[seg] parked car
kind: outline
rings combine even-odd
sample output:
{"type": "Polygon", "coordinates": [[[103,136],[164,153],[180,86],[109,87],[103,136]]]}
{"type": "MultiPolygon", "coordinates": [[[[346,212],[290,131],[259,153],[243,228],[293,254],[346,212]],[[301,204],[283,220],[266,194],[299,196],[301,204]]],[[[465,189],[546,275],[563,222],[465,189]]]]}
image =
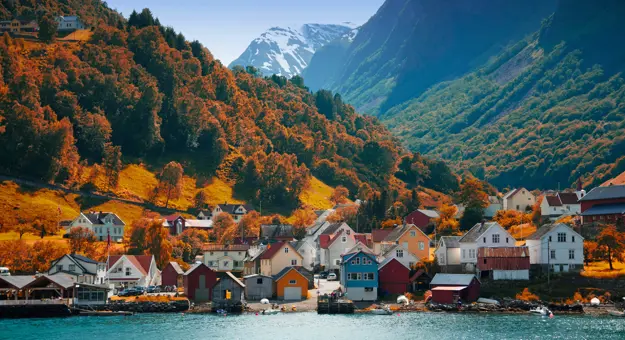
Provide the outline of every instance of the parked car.
{"type": "Polygon", "coordinates": [[[336,281],[337,279],[337,275],[334,273],[329,273],[327,276],[327,281],[336,281]]]}
{"type": "Polygon", "coordinates": [[[319,273],[319,278],[322,279],[326,279],[329,273],[328,271],[323,271],[319,273]]]}
{"type": "Polygon", "coordinates": [[[147,289],[147,293],[159,293],[161,292],[161,288],[158,286],[148,286],[147,289]]]}

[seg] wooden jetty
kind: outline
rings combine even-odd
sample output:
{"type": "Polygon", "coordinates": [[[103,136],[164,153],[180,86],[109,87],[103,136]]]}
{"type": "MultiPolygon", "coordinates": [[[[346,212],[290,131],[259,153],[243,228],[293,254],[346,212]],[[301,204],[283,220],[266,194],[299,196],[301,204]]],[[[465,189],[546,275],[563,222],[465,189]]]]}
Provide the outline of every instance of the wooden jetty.
{"type": "Polygon", "coordinates": [[[319,296],[318,300],[317,311],[318,314],[353,314],[355,310],[355,307],[352,301],[333,298],[329,296],[325,295],[323,296],[319,296]]]}

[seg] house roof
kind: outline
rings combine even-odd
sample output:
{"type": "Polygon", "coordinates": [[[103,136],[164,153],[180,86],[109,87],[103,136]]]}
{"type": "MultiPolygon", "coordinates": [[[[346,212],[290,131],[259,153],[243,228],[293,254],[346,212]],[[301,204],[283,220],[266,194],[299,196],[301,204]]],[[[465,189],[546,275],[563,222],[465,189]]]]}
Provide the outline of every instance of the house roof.
{"type": "Polygon", "coordinates": [[[205,216],[210,216],[212,214],[211,211],[202,209],[202,210],[199,211],[197,215],[199,216],[201,214],[205,216]]]}
{"type": "Polygon", "coordinates": [[[186,221],[184,217],[183,217],[179,214],[171,214],[173,215],[168,215],[163,217],[163,219],[169,223],[171,223],[175,220],[179,218],[186,221]]]}
{"type": "Polygon", "coordinates": [[[63,220],[59,222],[59,225],[62,227],[67,227],[71,225],[73,221],[74,220],[63,220]]]}
{"type": "Polygon", "coordinates": [[[435,210],[418,209],[418,211],[430,218],[438,218],[440,217],[438,213],[439,212],[433,211],[435,210]]]}
{"type": "Polygon", "coordinates": [[[341,227],[343,223],[341,222],[337,223],[333,223],[328,226],[321,234],[322,235],[328,235],[333,234],[341,227]]]}
{"type": "Polygon", "coordinates": [[[32,281],[28,283],[25,287],[31,287],[35,286],[41,282],[50,281],[65,289],[72,287],[76,281],[73,276],[61,273],[53,275],[49,275],[45,274],[36,278],[32,281]]]}
{"type": "Polygon", "coordinates": [[[578,204],[578,198],[576,193],[568,192],[559,192],[558,195],[562,204],[572,205],[573,204],[578,204]]]}
{"type": "Polygon", "coordinates": [[[432,278],[422,269],[418,269],[410,278],[409,281],[412,282],[416,280],[423,275],[425,275],[428,279],[432,278]]]}
{"type": "Polygon", "coordinates": [[[274,281],[278,281],[279,280],[289,272],[292,270],[293,270],[303,277],[307,280],[308,280],[308,278],[294,266],[290,266],[282,269],[280,272],[273,276],[274,281]]]}
{"type": "Polygon", "coordinates": [[[230,245],[226,244],[204,244],[202,248],[203,251],[246,251],[250,248],[250,244],[234,244],[230,245]]]}
{"type": "Polygon", "coordinates": [[[545,198],[548,205],[549,206],[553,207],[562,206],[562,202],[561,202],[559,197],[550,195],[545,196],[545,198]]]}
{"type": "Polygon", "coordinates": [[[203,263],[196,263],[190,267],[184,274],[186,276],[190,274],[198,268],[202,266],[203,266],[211,270],[212,271],[208,266],[203,263]]]}
{"type": "MultiPolygon", "coordinates": [[[[337,239],[342,238],[344,233],[341,229],[335,236],[331,238],[327,244],[328,249],[337,239]]],[[[351,236],[346,234],[345,237],[349,237],[351,236]]]]}
{"type": "Polygon", "coordinates": [[[496,222],[487,222],[483,223],[478,223],[472,228],[464,235],[463,235],[459,241],[460,243],[465,242],[474,242],[491,227],[497,225],[495,226],[499,226],[500,225],[496,222]]]}
{"type": "Polygon", "coordinates": [[[226,272],[226,275],[236,283],[243,288],[245,288],[245,284],[242,282],[230,272],[226,272]]]}
{"type": "Polygon", "coordinates": [[[253,208],[252,206],[248,204],[229,204],[225,203],[227,204],[218,204],[218,205],[223,212],[226,212],[231,214],[235,214],[236,210],[241,206],[243,206],[246,211],[248,212],[254,209],[253,208]]]}
{"type": "Polygon", "coordinates": [[[329,245],[329,243],[331,239],[330,235],[320,235],[318,241],[319,239],[319,247],[322,249],[327,249],[329,245]]]}
{"type": "Polygon", "coordinates": [[[384,241],[384,239],[394,230],[392,229],[373,229],[371,233],[372,240],[374,243],[378,243],[384,241]]]}
{"type": "Polygon", "coordinates": [[[404,256],[412,256],[416,258],[409,250],[404,248],[403,246],[398,244],[395,244],[385,250],[382,255],[383,258],[386,258],[391,254],[398,248],[402,249],[405,251],[404,256]]]}
{"type": "Polygon", "coordinates": [[[237,237],[233,240],[233,244],[236,245],[247,245],[255,243],[258,239],[259,238],[255,236],[252,236],[248,237],[237,237]]]}
{"type": "Polygon", "coordinates": [[[263,259],[271,259],[284,247],[282,246],[287,246],[294,250],[294,253],[301,257],[301,255],[287,242],[280,242],[272,245],[268,247],[266,251],[262,254],[260,258],[263,259]]]}
{"type": "Polygon", "coordinates": [[[108,266],[107,271],[112,267],[124,256],[140,271],[145,275],[149,273],[151,264],[153,259],[153,255],[111,255],[108,259],[108,266]]]}
{"type": "Polygon", "coordinates": [[[421,233],[427,237],[420,228],[417,227],[413,224],[405,224],[395,227],[392,231],[392,232],[388,234],[384,241],[390,242],[394,242],[398,240],[403,234],[414,227],[414,229],[419,231],[421,233]]]}
{"type": "Polygon", "coordinates": [[[605,204],[595,205],[583,212],[581,215],[584,216],[606,215],[611,214],[625,214],[625,202],[620,204],[605,204]]]}
{"type": "Polygon", "coordinates": [[[293,230],[293,226],[286,224],[272,224],[270,225],[261,225],[261,229],[260,236],[262,238],[272,239],[279,238],[294,238],[293,230]]]}
{"type": "Polygon", "coordinates": [[[185,221],[185,227],[192,228],[202,228],[209,229],[213,228],[213,221],[211,220],[205,220],[189,219],[185,221]]]}
{"type": "Polygon", "coordinates": [[[384,266],[393,261],[396,261],[408,269],[411,269],[404,264],[396,259],[397,258],[391,257],[389,257],[384,260],[378,265],[378,269],[382,269],[384,266]]]}
{"type": "Polygon", "coordinates": [[[274,277],[265,275],[259,274],[252,274],[243,277],[244,280],[250,279],[258,277],[261,277],[273,279],[273,278],[274,277]]]}
{"type": "Polygon", "coordinates": [[[21,289],[25,286],[31,282],[35,280],[35,277],[31,275],[20,275],[16,276],[0,276],[0,282],[4,281],[5,282],[9,285],[13,286],[16,289],[21,289]]]}
{"type": "Polygon", "coordinates": [[[446,248],[459,248],[460,246],[459,241],[461,238],[461,236],[443,236],[442,238],[441,236],[441,241],[444,243],[446,248]]]}
{"type": "Polygon", "coordinates": [[[600,187],[596,187],[591,190],[583,197],[578,201],[602,200],[606,199],[610,199],[625,198],[625,185],[611,185],[613,186],[600,187]]]}
{"type": "Polygon", "coordinates": [[[369,234],[354,234],[354,237],[357,242],[360,242],[366,245],[369,245],[370,243],[370,239],[371,235],[369,234]]]}
{"type": "Polygon", "coordinates": [[[488,200],[490,204],[501,204],[501,199],[497,196],[488,196],[488,200]]]}
{"type": "Polygon", "coordinates": [[[467,286],[440,286],[430,289],[433,291],[461,291],[467,288],[467,286]]]}
{"type": "Polygon", "coordinates": [[[519,189],[515,189],[517,188],[513,189],[503,196],[503,200],[505,200],[515,195],[521,190],[519,189]]]}
{"type": "Polygon", "coordinates": [[[375,255],[373,250],[366,245],[358,241],[355,245],[350,248],[345,254],[356,253],[354,252],[362,251],[370,254],[375,255]]]}
{"type": "Polygon", "coordinates": [[[173,261],[170,261],[169,264],[173,268],[176,273],[181,275],[185,273],[177,262],[173,261]]]}
{"type": "Polygon", "coordinates": [[[526,247],[480,247],[477,254],[478,258],[482,257],[491,258],[502,258],[525,257],[529,257],[529,249],[526,247]]]}
{"type": "Polygon", "coordinates": [[[75,259],[75,260],[85,262],[85,263],[96,264],[100,263],[100,262],[78,254],[69,254],[69,256],[75,259]]]}
{"type": "MultiPolygon", "coordinates": [[[[356,249],[356,250],[352,252],[351,250],[353,250],[358,244],[357,245],[351,248],[346,254],[342,255],[343,262],[344,261],[348,261],[355,256],[361,253],[372,259],[375,263],[379,263],[373,252],[366,251],[363,249],[356,249]]],[[[364,247],[368,249],[366,246],[364,247]]]]}
{"type": "Polygon", "coordinates": [[[125,223],[115,214],[111,212],[90,212],[82,214],[93,224],[104,224],[104,223],[103,219],[110,215],[113,218],[112,223],[114,225],[120,225],[125,226],[125,223]]]}
{"type": "Polygon", "coordinates": [[[559,227],[563,226],[570,230],[570,231],[575,232],[582,240],[581,236],[566,224],[562,223],[556,223],[552,224],[548,224],[541,227],[534,233],[525,239],[528,240],[540,240],[546,235],[553,230],[554,230],[559,227]]]}
{"type": "Polygon", "coordinates": [[[434,285],[451,285],[464,286],[468,286],[475,277],[475,275],[471,274],[447,274],[437,273],[429,284],[434,285]]]}

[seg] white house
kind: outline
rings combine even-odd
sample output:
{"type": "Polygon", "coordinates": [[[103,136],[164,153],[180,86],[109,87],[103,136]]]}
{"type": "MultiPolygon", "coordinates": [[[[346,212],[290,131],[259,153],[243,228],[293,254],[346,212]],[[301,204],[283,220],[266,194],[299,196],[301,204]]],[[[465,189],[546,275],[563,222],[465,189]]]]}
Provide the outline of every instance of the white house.
{"type": "Polygon", "coordinates": [[[112,242],[120,242],[123,240],[125,224],[116,214],[109,212],[83,212],[66,227],[66,231],[68,232],[75,227],[82,227],[93,231],[99,241],[106,241],[109,234],[112,242]]]}
{"type": "Polygon", "coordinates": [[[541,216],[546,218],[555,219],[564,215],[576,215],[581,213],[581,204],[578,202],[579,198],[582,194],[577,192],[558,192],[554,195],[545,195],[541,203],[541,216]]]}
{"type": "Polygon", "coordinates": [[[477,224],[461,237],[459,241],[461,254],[461,265],[463,266],[463,270],[470,272],[474,272],[477,261],[478,249],[484,247],[515,247],[515,240],[508,231],[507,231],[496,222],[483,222],[477,224]]]}
{"type": "Polygon", "coordinates": [[[401,263],[408,268],[413,268],[420,260],[416,256],[399,244],[397,244],[390,247],[382,254],[378,257],[378,261],[381,263],[386,260],[390,258],[395,258],[401,263]]]}
{"type": "Polygon", "coordinates": [[[436,259],[438,264],[442,267],[453,266],[459,266],[461,263],[461,252],[459,240],[461,239],[461,236],[442,236],[438,242],[437,248],[435,252],[436,259]]]}
{"type": "Polygon", "coordinates": [[[530,251],[530,265],[538,265],[546,269],[550,268],[552,272],[560,272],[579,271],[583,268],[584,260],[583,244],[584,238],[567,225],[562,223],[550,224],[543,226],[527,238],[526,244],[530,251]]]}
{"type": "Polygon", "coordinates": [[[222,213],[227,213],[231,215],[233,219],[236,223],[240,222],[243,217],[249,212],[253,211],[253,206],[246,204],[229,204],[225,203],[216,205],[211,214],[211,219],[213,220],[222,213]]]}
{"type": "Polygon", "coordinates": [[[197,218],[199,220],[210,220],[212,215],[210,210],[202,210],[198,213],[197,218]]]}
{"type": "Polygon", "coordinates": [[[341,256],[348,253],[349,249],[356,245],[357,241],[353,233],[349,233],[341,229],[337,234],[333,236],[327,244],[327,247],[321,251],[327,251],[326,262],[321,264],[325,266],[325,270],[335,271],[340,270],[341,260],[341,256]]]}
{"type": "Polygon", "coordinates": [[[244,261],[251,246],[247,244],[236,245],[220,244],[206,244],[203,248],[204,255],[203,256],[203,263],[213,270],[224,272],[243,272],[244,268],[244,261]]]}
{"type": "Polygon", "coordinates": [[[316,241],[317,253],[317,257],[316,264],[322,265],[328,268],[332,259],[331,259],[328,247],[332,239],[339,233],[345,233],[345,235],[352,235],[353,237],[354,231],[345,223],[331,223],[325,222],[318,230],[313,233],[313,237],[318,234],[316,241]]]}
{"type": "Polygon", "coordinates": [[[523,212],[530,208],[535,204],[536,200],[535,196],[531,192],[524,188],[520,188],[518,189],[513,189],[504,196],[502,200],[504,210],[514,210],[523,212]]]}
{"type": "Polygon", "coordinates": [[[306,237],[301,240],[293,243],[293,246],[297,251],[303,258],[303,267],[309,270],[313,270],[315,263],[316,256],[317,250],[315,245],[311,238],[306,237]]]}
{"type": "Polygon", "coordinates": [[[48,271],[48,275],[64,274],[72,276],[75,278],[75,282],[98,285],[103,284],[106,276],[106,263],[102,263],[77,254],[67,254],[53,261],[48,271]]]}
{"type": "Polygon", "coordinates": [[[104,279],[114,284],[116,288],[130,288],[136,286],[141,286],[145,287],[153,285],[161,285],[161,274],[157,267],[154,256],[150,255],[112,255],[108,257],[107,265],[108,263],[107,277],[104,279]]]}
{"type": "Polygon", "coordinates": [[[85,29],[88,27],[76,16],[59,16],[54,19],[58,24],[57,30],[60,32],[72,31],[80,29],[85,29]]]}

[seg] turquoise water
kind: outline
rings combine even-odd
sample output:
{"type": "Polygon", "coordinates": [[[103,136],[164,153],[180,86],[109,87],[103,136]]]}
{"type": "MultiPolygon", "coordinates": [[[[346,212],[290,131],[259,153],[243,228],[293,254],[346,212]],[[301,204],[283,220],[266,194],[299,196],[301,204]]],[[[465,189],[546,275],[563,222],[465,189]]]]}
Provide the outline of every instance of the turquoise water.
{"type": "Polygon", "coordinates": [[[477,339],[625,339],[625,319],[582,316],[557,316],[551,319],[528,315],[473,315],[430,313],[409,313],[391,316],[353,315],[320,316],[315,313],[295,313],[282,315],[264,316],[247,315],[221,317],[213,315],[148,314],[125,317],[76,317],[60,319],[38,319],[0,320],[0,339],[44,339],[48,340],[67,339],[74,340],[155,339],[320,339],[477,339]]]}

